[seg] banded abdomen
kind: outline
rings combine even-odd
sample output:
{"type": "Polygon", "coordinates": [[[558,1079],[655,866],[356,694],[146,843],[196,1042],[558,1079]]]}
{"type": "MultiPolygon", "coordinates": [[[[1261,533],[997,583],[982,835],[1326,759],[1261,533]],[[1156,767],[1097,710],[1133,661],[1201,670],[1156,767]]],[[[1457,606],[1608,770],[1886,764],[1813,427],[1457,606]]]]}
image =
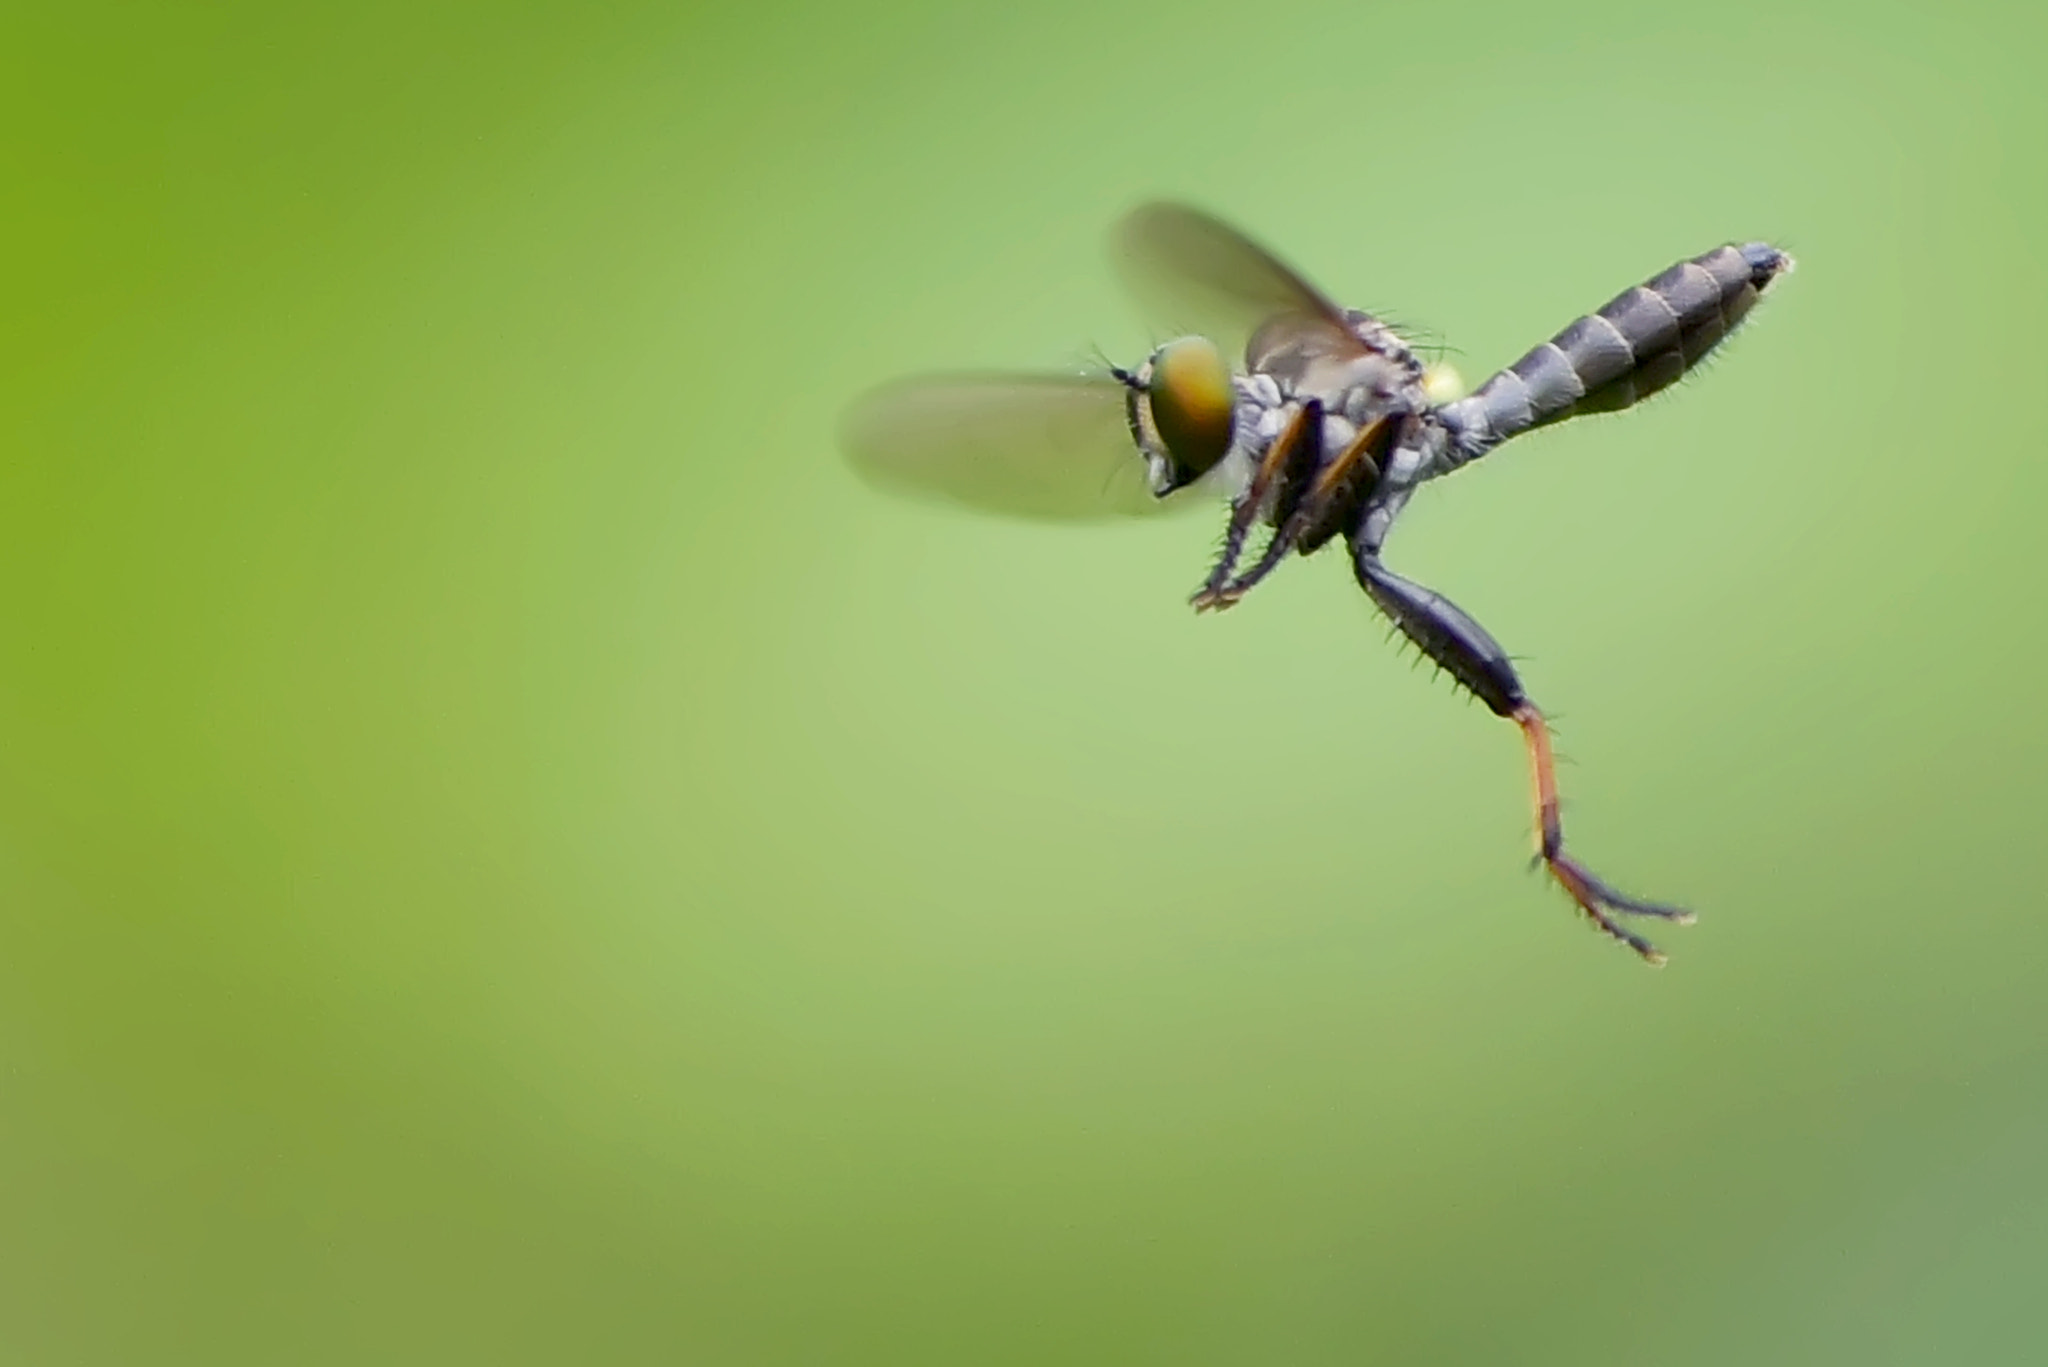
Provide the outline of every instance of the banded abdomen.
{"type": "Polygon", "coordinates": [[[1724,246],[1673,267],[1643,285],[1627,290],[1594,314],[1584,316],[1486,382],[1469,397],[1443,406],[1437,415],[1451,438],[1443,462],[1452,469],[1526,430],[1580,414],[1624,409],[1680,378],[1740,323],[1774,279],[1792,268],[1792,258],[1766,243],[1724,246]]]}

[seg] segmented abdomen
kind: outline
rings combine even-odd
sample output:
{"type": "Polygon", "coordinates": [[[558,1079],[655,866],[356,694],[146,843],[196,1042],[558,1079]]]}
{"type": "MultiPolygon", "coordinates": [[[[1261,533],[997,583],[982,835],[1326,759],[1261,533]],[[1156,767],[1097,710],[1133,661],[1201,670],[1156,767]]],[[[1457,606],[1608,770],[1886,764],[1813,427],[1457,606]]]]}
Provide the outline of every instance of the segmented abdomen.
{"type": "Polygon", "coordinates": [[[1438,417],[1450,436],[1447,464],[1460,465],[1520,432],[1579,414],[1623,409],[1677,380],[1738,325],[1775,278],[1792,268],[1791,257],[1766,243],[1727,245],[1670,268],[1645,284],[1626,291],[1595,313],[1579,318],[1554,337],[1484,383],[1474,394],[1438,409],[1438,417]]]}

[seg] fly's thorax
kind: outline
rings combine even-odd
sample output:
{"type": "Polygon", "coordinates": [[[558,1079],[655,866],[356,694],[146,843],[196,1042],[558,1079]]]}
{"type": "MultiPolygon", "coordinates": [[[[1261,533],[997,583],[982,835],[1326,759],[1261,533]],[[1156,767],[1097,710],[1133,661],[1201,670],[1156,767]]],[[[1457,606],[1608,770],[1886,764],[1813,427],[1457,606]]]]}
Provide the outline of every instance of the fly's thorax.
{"type": "Polygon", "coordinates": [[[1269,320],[1254,333],[1246,349],[1247,372],[1269,376],[1290,397],[1319,399],[1328,413],[1342,413],[1361,423],[1380,413],[1396,409],[1414,410],[1426,403],[1423,366],[1397,334],[1365,313],[1347,310],[1342,328],[1333,319],[1285,314],[1269,320]]]}
{"type": "Polygon", "coordinates": [[[1114,372],[1126,388],[1127,415],[1133,439],[1147,461],[1148,481],[1154,494],[1162,497],[1203,477],[1222,462],[1236,444],[1239,422],[1237,381],[1219,349],[1207,338],[1192,336],[1171,340],[1153,351],[1136,370],[1114,372]]]}

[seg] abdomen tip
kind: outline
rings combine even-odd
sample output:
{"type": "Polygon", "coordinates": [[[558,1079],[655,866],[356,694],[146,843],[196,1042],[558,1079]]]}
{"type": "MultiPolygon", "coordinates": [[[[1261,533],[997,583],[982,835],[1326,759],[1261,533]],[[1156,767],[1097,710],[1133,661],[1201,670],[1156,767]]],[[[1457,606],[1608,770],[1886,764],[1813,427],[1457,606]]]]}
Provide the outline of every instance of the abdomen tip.
{"type": "Polygon", "coordinates": [[[1760,289],[1776,276],[1790,272],[1796,264],[1790,255],[1767,243],[1755,242],[1743,245],[1738,249],[1750,269],[1753,283],[1760,289]]]}

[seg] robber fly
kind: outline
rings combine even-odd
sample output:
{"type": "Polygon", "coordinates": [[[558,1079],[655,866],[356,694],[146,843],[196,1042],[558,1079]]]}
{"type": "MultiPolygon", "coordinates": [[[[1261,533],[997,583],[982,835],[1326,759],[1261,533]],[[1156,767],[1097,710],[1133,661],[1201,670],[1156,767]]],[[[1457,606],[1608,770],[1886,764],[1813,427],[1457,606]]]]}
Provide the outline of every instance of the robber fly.
{"type": "Polygon", "coordinates": [[[1793,260],[1769,244],[1724,245],[1675,266],[1574,322],[1463,398],[1436,401],[1430,373],[1402,337],[1370,314],[1340,307],[1276,257],[1221,221],[1192,208],[1156,202],[1131,212],[1116,231],[1117,260],[1142,295],[1166,294],[1224,321],[1217,335],[1246,337],[1239,370],[1209,336],[1183,336],[1157,347],[1138,367],[1091,375],[965,374],[909,378],[868,393],[847,411],[841,441],[854,468],[874,483],[983,509],[1052,519],[1100,517],[1171,507],[1209,490],[1231,502],[1220,555],[1192,602],[1198,611],[1230,607],[1293,553],[1307,555],[1340,538],[1348,548],[1359,586],[1408,640],[1496,714],[1517,723],[1529,757],[1537,858],[1592,923],[1654,964],[1664,956],[1620,917],[1691,922],[1687,910],[1622,894],[1564,850],[1549,728],[1498,642],[1444,596],[1392,572],[1380,556],[1390,528],[1419,484],[1453,472],[1518,434],[1580,414],[1624,409],[1680,378],[1736,327],[1793,260]],[[1246,564],[1247,541],[1258,526],[1271,528],[1261,552],[1246,564]]]}

